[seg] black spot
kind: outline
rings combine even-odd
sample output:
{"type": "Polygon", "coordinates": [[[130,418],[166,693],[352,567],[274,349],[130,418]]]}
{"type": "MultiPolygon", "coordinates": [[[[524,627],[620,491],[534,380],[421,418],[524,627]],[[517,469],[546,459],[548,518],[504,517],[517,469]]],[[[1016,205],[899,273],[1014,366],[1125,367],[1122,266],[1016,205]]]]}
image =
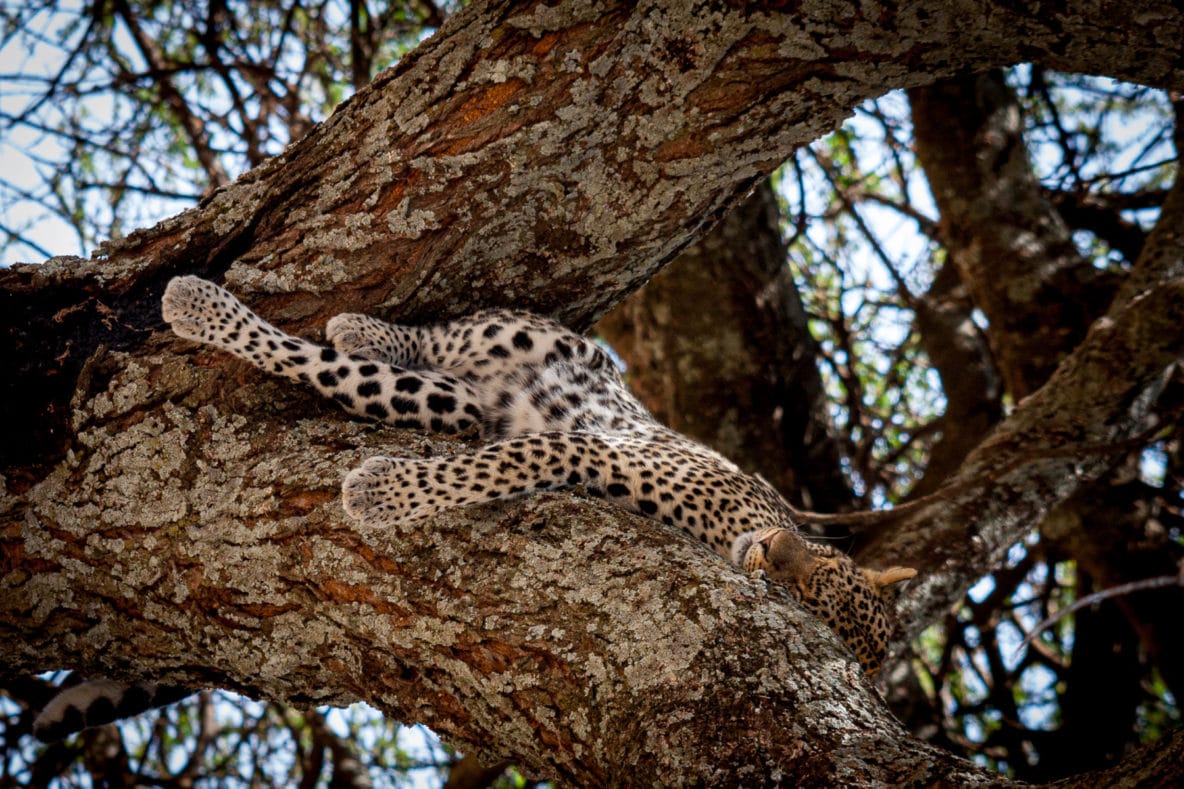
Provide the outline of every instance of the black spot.
{"type": "Polygon", "coordinates": [[[352,409],[354,406],[354,399],[349,395],[342,392],[337,392],[332,395],[334,400],[335,400],[348,409],[352,409]]]}
{"type": "Polygon", "coordinates": [[[385,419],[388,415],[388,409],[380,403],[374,402],[369,402],[365,408],[365,412],[369,415],[381,419],[385,419]]]}
{"type": "Polygon", "coordinates": [[[413,400],[397,396],[393,396],[390,401],[391,406],[398,414],[406,414],[418,411],[418,404],[413,400]]]}
{"type": "Polygon", "coordinates": [[[105,697],[101,697],[97,699],[87,708],[85,718],[87,725],[92,726],[103,724],[115,720],[117,716],[116,709],[111,700],[105,697]]]}
{"type": "Polygon", "coordinates": [[[133,715],[143,711],[149,707],[152,700],[152,695],[147,688],[134,685],[126,689],[116,708],[119,715],[133,715]]]}
{"type": "Polygon", "coordinates": [[[572,471],[569,475],[566,482],[570,485],[575,485],[579,483],[581,478],[577,471],[572,471]]]}
{"type": "Polygon", "coordinates": [[[643,514],[649,515],[653,515],[657,512],[658,508],[657,504],[653,501],[643,499],[638,502],[638,507],[643,514]]]}
{"type": "Polygon", "coordinates": [[[371,363],[360,365],[358,371],[361,375],[366,377],[373,376],[378,373],[378,366],[371,363]]]}
{"type": "Polygon", "coordinates": [[[483,333],[484,337],[491,339],[499,333],[502,327],[498,324],[492,324],[486,328],[483,333]]]}
{"type": "Polygon", "coordinates": [[[337,351],[331,348],[321,348],[320,358],[322,362],[334,362],[338,357],[337,351]]]}
{"type": "Polygon", "coordinates": [[[482,415],[480,409],[475,405],[470,403],[465,405],[464,410],[465,413],[470,415],[479,420],[482,415]]]}
{"type": "Polygon", "coordinates": [[[494,345],[489,350],[489,355],[496,358],[507,358],[510,356],[510,352],[502,345],[494,345]]]}
{"type": "Polygon", "coordinates": [[[75,706],[68,706],[60,719],[42,727],[37,727],[36,732],[39,739],[46,742],[56,741],[61,739],[70,733],[83,729],[86,725],[81,713],[75,706]]]}
{"type": "Polygon", "coordinates": [[[328,388],[334,387],[339,381],[332,371],[324,370],[317,374],[317,379],[320,384],[325,387],[328,388]]]}
{"type": "Polygon", "coordinates": [[[296,351],[300,349],[300,345],[296,342],[292,340],[285,340],[280,344],[286,349],[292,351],[296,351]]]}
{"type": "Polygon", "coordinates": [[[529,351],[533,346],[533,342],[528,334],[523,331],[519,331],[513,335],[512,342],[515,348],[525,351],[529,351]]]}
{"type": "Polygon", "coordinates": [[[618,483],[612,483],[607,486],[607,493],[612,496],[624,496],[628,495],[628,489],[624,484],[618,483]]]}
{"type": "Polygon", "coordinates": [[[419,391],[423,385],[423,380],[413,376],[400,377],[396,382],[395,387],[397,391],[413,394],[419,391]]]}
{"type": "Polygon", "coordinates": [[[381,384],[377,381],[367,381],[357,385],[357,394],[362,397],[366,397],[378,395],[381,393],[381,384]]]}
{"type": "Polygon", "coordinates": [[[456,397],[436,394],[430,394],[427,399],[427,403],[430,410],[438,414],[452,413],[456,408],[456,397]]]}

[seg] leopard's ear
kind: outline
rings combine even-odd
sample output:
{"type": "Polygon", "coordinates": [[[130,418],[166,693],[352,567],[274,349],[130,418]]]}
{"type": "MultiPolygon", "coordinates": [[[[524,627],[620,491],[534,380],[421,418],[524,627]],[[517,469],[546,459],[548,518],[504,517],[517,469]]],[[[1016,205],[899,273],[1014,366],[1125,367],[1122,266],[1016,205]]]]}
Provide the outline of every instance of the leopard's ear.
{"type": "Polygon", "coordinates": [[[898,567],[892,567],[882,571],[865,568],[861,568],[867,580],[881,597],[894,601],[901,588],[889,589],[894,585],[913,578],[918,574],[914,568],[898,567]]]}
{"type": "Polygon", "coordinates": [[[913,568],[901,567],[892,567],[884,571],[880,571],[865,569],[864,571],[868,578],[869,582],[880,587],[886,586],[911,579],[917,575],[917,571],[913,568]]]}

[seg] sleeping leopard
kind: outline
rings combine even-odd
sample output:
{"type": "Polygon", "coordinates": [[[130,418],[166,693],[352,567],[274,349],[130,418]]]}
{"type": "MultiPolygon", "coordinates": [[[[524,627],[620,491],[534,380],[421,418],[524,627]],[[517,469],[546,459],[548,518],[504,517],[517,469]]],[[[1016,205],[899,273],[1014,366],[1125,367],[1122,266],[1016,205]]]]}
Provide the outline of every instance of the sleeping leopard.
{"type": "MultiPolygon", "coordinates": [[[[339,404],[348,413],[402,427],[453,433],[477,430],[484,445],[469,453],[439,458],[373,457],[346,475],[342,488],[344,512],[368,528],[384,529],[415,522],[454,507],[579,486],[589,495],[680,529],[748,571],[782,583],[845,642],[868,673],[877,672],[893,632],[894,585],[916,575],[913,569],[896,567],[883,571],[861,568],[831,546],[806,542],[795,528],[783,498],[759,476],[748,475],[719,454],[659,424],[626,387],[606,350],[554,321],[525,312],[493,309],[433,326],[396,326],[358,313],[335,316],[325,328],[330,348],[287,334],[263,321],[223,288],[194,276],[173,278],[162,299],[163,317],[180,337],[218,347],[266,371],[304,383],[339,404]]],[[[95,680],[64,690],[36,719],[34,733],[45,741],[179,699],[191,689],[95,680]]]]}

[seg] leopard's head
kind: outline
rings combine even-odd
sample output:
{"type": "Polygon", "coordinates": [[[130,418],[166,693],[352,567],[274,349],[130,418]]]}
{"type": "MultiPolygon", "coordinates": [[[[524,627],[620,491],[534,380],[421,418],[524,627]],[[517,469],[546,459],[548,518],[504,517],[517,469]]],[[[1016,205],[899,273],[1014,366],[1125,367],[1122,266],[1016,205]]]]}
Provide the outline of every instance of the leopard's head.
{"type": "Polygon", "coordinates": [[[772,580],[785,583],[808,610],[823,621],[847,644],[870,676],[878,671],[885,656],[895,628],[895,608],[900,582],[913,578],[917,572],[912,568],[894,567],[881,571],[858,567],[849,557],[830,546],[807,542],[797,532],[777,527],[756,531],[742,548],[742,565],[750,572],[761,570],[772,580]]]}

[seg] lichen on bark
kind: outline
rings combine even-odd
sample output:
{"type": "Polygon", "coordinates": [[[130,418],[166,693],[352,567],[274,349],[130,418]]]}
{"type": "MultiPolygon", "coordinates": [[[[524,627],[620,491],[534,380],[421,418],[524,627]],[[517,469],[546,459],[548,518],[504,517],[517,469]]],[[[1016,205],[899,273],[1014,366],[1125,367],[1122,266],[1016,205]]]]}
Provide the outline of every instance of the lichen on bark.
{"type": "MultiPolygon", "coordinates": [[[[106,258],[0,271],[10,310],[3,314],[4,418],[16,438],[5,449],[4,503],[0,509],[0,655],[8,672],[70,665],[91,673],[215,684],[300,703],[345,703],[362,697],[404,720],[425,722],[462,747],[496,747],[542,775],[576,784],[691,782],[743,784],[779,778],[798,785],[992,781],[996,778],[908,737],[890,717],[841,644],[776,587],[765,587],[668,529],[575,496],[550,496],[456,513],[398,533],[362,532],[339,511],[339,479],[368,455],[457,451],[463,444],[349,422],[303,392],[160,334],[159,293],[175,273],[222,275],[260,313],[287,329],[315,337],[327,316],[347,310],[426,320],[509,302],[561,317],[581,329],[694,239],[795,148],[832,127],[865,97],[968,69],[1027,59],[1166,85],[1181,84],[1182,13],[1168,3],[1140,2],[1116,25],[1104,2],[1077,2],[1055,13],[1039,3],[949,4],[926,0],[901,7],[807,2],[788,12],[711,5],[567,3],[529,18],[519,3],[474,4],[307,137],[187,213],[103,247],[106,258]]],[[[1153,282],[1141,307],[1164,310],[1155,320],[1115,314],[1115,323],[1153,351],[1128,361],[1065,367],[1064,388],[1096,369],[1116,388],[1092,384],[1107,404],[1090,424],[1055,425],[1056,401],[1033,399],[972,465],[1018,487],[1013,500],[968,490],[933,506],[915,541],[882,546],[880,556],[935,565],[913,600],[919,623],[950,602],[1031,516],[1072,490],[1074,460],[1040,455],[1023,441],[1110,440],[1107,420],[1139,404],[1176,345],[1178,293],[1153,282]],[[945,546],[967,546],[957,557],[931,551],[937,533],[945,546]]]]}

